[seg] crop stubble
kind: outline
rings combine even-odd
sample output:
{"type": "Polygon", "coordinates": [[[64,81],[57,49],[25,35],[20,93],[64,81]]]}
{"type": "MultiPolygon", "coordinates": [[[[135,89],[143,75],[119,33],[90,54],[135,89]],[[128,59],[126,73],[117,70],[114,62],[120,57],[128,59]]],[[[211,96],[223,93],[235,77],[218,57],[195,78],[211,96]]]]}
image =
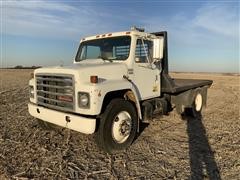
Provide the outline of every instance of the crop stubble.
{"type": "Polygon", "coordinates": [[[187,117],[183,120],[173,111],[167,116],[160,117],[156,116],[154,120],[149,125],[146,124],[140,128],[144,129],[129,149],[116,155],[108,155],[98,149],[94,142],[93,134],[89,136],[66,129],[45,130],[39,127],[35,119],[29,115],[27,110],[28,96],[28,82],[31,70],[0,70],[0,77],[0,179],[16,179],[20,178],[49,179],[82,179],[86,178],[91,179],[140,179],[138,178],[148,179],[220,179],[240,179],[240,160],[239,156],[240,152],[240,127],[239,106],[240,82],[239,75],[210,74],[202,73],[172,73],[172,77],[187,78],[212,79],[214,82],[208,93],[208,108],[204,111],[202,120],[187,117]]]}

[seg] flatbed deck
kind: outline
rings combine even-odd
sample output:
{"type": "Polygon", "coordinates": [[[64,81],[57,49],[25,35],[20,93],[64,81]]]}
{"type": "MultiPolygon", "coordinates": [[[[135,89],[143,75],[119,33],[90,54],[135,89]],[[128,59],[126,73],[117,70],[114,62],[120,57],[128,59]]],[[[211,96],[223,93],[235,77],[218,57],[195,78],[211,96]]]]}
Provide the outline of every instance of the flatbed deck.
{"type": "Polygon", "coordinates": [[[169,88],[165,89],[165,92],[170,93],[178,93],[186,91],[192,89],[205,86],[210,86],[213,82],[212,80],[208,80],[194,79],[176,79],[172,78],[171,81],[171,86],[169,88]]]}
{"type": "Polygon", "coordinates": [[[180,92],[195,88],[204,86],[209,85],[210,85],[214,82],[211,80],[207,80],[191,79],[173,79],[174,82],[176,86],[175,85],[175,90],[176,92],[180,92]]]}

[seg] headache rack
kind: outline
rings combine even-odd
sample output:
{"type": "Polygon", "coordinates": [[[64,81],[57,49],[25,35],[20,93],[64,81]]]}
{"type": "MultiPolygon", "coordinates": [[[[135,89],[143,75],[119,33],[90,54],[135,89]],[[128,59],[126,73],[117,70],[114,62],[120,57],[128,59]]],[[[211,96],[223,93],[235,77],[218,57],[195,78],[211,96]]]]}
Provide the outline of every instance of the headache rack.
{"type": "Polygon", "coordinates": [[[47,107],[52,109],[64,111],[69,112],[74,112],[75,110],[75,101],[74,82],[74,78],[72,75],[58,74],[36,74],[36,82],[37,100],[37,104],[41,106],[47,107]]]}

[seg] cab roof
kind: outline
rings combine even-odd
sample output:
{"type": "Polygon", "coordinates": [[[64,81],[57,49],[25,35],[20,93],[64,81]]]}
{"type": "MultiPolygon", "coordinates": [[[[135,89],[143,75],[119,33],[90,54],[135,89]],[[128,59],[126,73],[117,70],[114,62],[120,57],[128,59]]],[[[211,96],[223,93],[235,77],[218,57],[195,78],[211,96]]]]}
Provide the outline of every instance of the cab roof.
{"type": "Polygon", "coordinates": [[[129,31],[113,32],[108,33],[100,34],[95,35],[82,38],[80,42],[85,41],[96,39],[106,38],[110,37],[125,36],[135,35],[139,36],[156,37],[156,36],[150,33],[146,32],[143,32],[145,31],[139,28],[131,28],[131,30],[129,31]]]}

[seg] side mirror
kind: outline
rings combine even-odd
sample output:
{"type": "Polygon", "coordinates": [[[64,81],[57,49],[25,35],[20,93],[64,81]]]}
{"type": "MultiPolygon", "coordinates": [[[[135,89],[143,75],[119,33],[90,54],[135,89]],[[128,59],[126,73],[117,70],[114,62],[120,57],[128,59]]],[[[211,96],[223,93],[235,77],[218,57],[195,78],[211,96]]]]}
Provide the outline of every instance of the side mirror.
{"type": "Polygon", "coordinates": [[[153,58],[155,62],[160,61],[163,57],[163,44],[164,46],[163,42],[164,42],[162,37],[161,37],[157,39],[154,39],[153,42],[153,58]]]}

